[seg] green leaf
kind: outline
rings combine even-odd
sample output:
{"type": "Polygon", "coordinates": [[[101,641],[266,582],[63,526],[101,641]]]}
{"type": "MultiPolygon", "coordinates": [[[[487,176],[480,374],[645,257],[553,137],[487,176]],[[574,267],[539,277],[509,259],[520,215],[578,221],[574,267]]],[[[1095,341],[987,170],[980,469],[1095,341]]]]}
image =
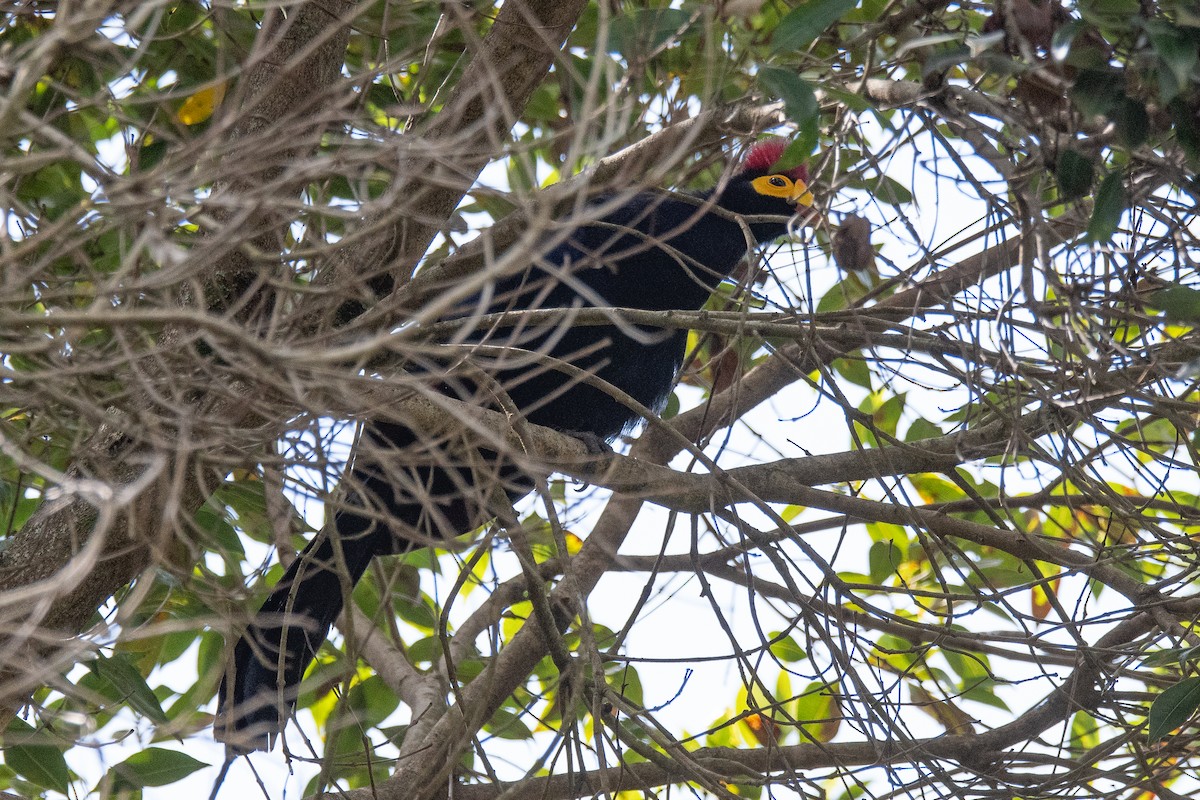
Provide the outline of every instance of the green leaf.
{"type": "Polygon", "coordinates": [[[881,201],[895,207],[912,203],[914,198],[912,192],[906,187],[894,179],[887,176],[881,176],[874,190],[875,197],[881,201]]]}
{"type": "Polygon", "coordinates": [[[1085,21],[1091,22],[1099,26],[1120,31],[1130,31],[1132,27],[1132,20],[1136,19],[1142,11],[1138,0],[1089,0],[1078,3],[1079,10],[1085,21]]]}
{"type": "Polygon", "coordinates": [[[1118,140],[1127,148],[1134,148],[1144,143],[1148,139],[1150,128],[1150,122],[1145,104],[1126,96],[1111,114],[1118,140]]]}
{"type": "Polygon", "coordinates": [[[963,498],[963,490],[956,484],[939,475],[931,473],[915,473],[909,476],[910,481],[923,500],[928,503],[954,502],[963,498]]]}
{"type": "Polygon", "coordinates": [[[858,0],[811,0],[790,11],[777,25],[772,36],[772,48],[775,53],[792,52],[806,48],[844,15],[858,6],[858,0]]]}
{"type": "Polygon", "coordinates": [[[775,170],[780,171],[790,170],[807,162],[812,154],[813,147],[806,141],[802,131],[802,136],[791,140],[776,163],[775,170]]]}
{"type": "Polygon", "coordinates": [[[473,195],[475,202],[460,209],[463,213],[486,213],[496,220],[502,219],[516,209],[517,205],[507,193],[496,190],[486,189],[479,189],[473,195]]]}
{"type": "Polygon", "coordinates": [[[1051,54],[1054,59],[1061,62],[1065,60],[1069,52],[1072,43],[1083,26],[1083,20],[1073,20],[1057,28],[1052,35],[1051,44],[1051,54]]]}
{"type": "Polygon", "coordinates": [[[835,698],[840,692],[836,685],[813,683],[807,686],[800,696],[790,703],[789,711],[794,719],[798,721],[805,739],[811,738],[814,742],[829,742],[836,734],[843,716],[835,698]]]}
{"type": "MultiPolygon", "coordinates": [[[[903,392],[889,397],[872,410],[868,407],[864,407],[863,411],[870,411],[873,422],[877,430],[892,436],[896,434],[900,417],[905,407],[907,397],[903,392]]],[[[879,398],[872,398],[874,402],[879,398]]]]}
{"type": "Polygon", "coordinates": [[[860,190],[869,194],[881,202],[897,207],[912,203],[914,198],[912,192],[897,180],[885,175],[880,175],[873,178],[849,177],[846,183],[846,188],[860,190]]]}
{"type": "Polygon", "coordinates": [[[627,664],[618,663],[606,668],[606,680],[609,686],[619,693],[624,698],[634,704],[639,706],[643,705],[643,688],[639,674],[635,668],[627,664]]]}
{"type": "Polygon", "coordinates": [[[255,477],[249,477],[229,481],[223,484],[214,491],[211,502],[227,508],[236,518],[236,527],[244,531],[255,533],[265,541],[269,541],[272,529],[266,501],[264,483],[255,477]]]}
{"type": "Polygon", "coordinates": [[[1180,285],[1176,285],[1154,293],[1148,300],[1149,305],[1161,309],[1168,321],[1189,322],[1200,322],[1200,290],[1180,285]]]}
{"type": "Polygon", "coordinates": [[[922,418],[918,418],[911,423],[905,436],[905,441],[910,442],[919,441],[923,439],[930,439],[939,437],[943,435],[941,428],[934,423],[922,418]]]}
{"type": "Polygon", "coordinates": [[[413,598],[392,594],[392,606],[400,617],[407,622],[428,632],[436,630],[438,626],[438,615],[431,602],[427,597],[413,598]]]}
{"type": "Polygon", "coordinates": [[[1151,704],[1148,719],[1149,724],[1148,737],[1151,743],[1165,739],[1170,732],[1184,724],[1200,705],[1200,676],[1183,680],[1161,693],[1151,704]]]}
{"type": "Polygon", "coordinates": [[[880,584],[893,575],[903,559],[901,551],[891,540],[875,542],[870,548],[868,556],[869,562],[869,573],[873,583],[880,584]]]}
{"type": "Polygon", "coordinates": [[[114,766],[109,772],[113,779],[112,788],[114,792],[140,789],[146,787],[167,785],[181,780],[192,773],[210,765],[182,752],[155,747],[151,747],[114,766]]]}
{"type": "Polygon", "coordinates": [[[64,794],[69,794],[70,775],[66,761],[60,749],[53,744],[54,740],[45,730],[38,730],[19,718],[13,718],[3,735],[4,763],[14,771],[39,787],[49,788],[64,794]]]}
{"type": "Polygon", "coordinates": [[[1183,29],[1163,20],[1155,19],[1143,20],[1139,17],[1135,17],[1146,32],[1154,49],[1171,80],[1163,82],[1160,72],[1160,87],[1162,103],[1168,103],[1185,87],[1189,85],[1192,71],[1197,65],[1200,54],[1196,37],[1183,29]]]}
{"type": "Polygon", "coordinates": [[[668,8],[641,8],[617,17],[611,23],[609,32],[610,50],[627,57],[638,57],[647,55],[681,35],[681,31],[691,18],[692,14],[687,10],[668,8]]]}
{"type": "Polygon", "coordinates": [[[769,637],[772,642],[769,647],[771,653],[781,661],[792,663],[807,659],[807,652],[790,635],[782,636],[782,632],[772,632],[769,637]]]}
{"type": "Polygon", "coordinates": [[[1085,196],[1091,189],[1095,180],[1095,169],[1092,161],[1075,150],[1067,149],[1061,153],[1056,168],[1056,177],[1058,182],[1061,200],[1066,201],[1085,196]]]}
{"type": "Polygon", "coordinates": [[[871,371],[866,361],[861,358],[842,358],[833,360],[832,367],[842,377],[852,383],[870,390],[873,388],[871,371]]]}
{"type": "Polygon", "coordinates": [[[532,731],[528,726],[517,714],[503,708],[498,708],[491,719],[485,726],[486,731],[500,738],[514,740],[523,740],[532,738],[532,731]]]}
{"type": "Polygon", "coordinates": [[[410,661],[415,664],[427,662],[432,663],[440,659],[444,651],[442,640],[437,636],[428,636],[414,642],[407,647],[408,656],[410,661]]]}
{"type": "Polygon", "coordinates": [[[1146,655],[1141,661],[1142,665],[1148,667],[1153,667],[1172,666],[1176,664],[1182,664],[1186,661],[1181,657],[1185,654],[1198,648],[1170,648],[1152,652],[1146,655]]]}
{"type": "Polygon", "coordinates": [[[858,113],[862,113],[872,109],[871,102],[860,94],[846,90],[828,83],[821,88],[828,97],[837,101],[851,111],[858,113]]]}
{"type": "MultiPolygon", "coordinates": [[[[357,762],[363,746],[363,731],[377,726],[397,708],[399,700],[392,690],[376,675],[354,684],[338,702],[336,710],[330,713],[327,722],[328,751],[342,757],[346,757],[352,762],[357,762]]],[[[342,775],[349,775],[352,771],[346,771],[342,775]]]]}
{"type": "Polygon", "coordinates": [[[813,87],[793,71],[774,67],[762,67],[758,72],[758,79],[773,96],[783,101],[787,116],[799,126],[800,134],[789,146],[785,155],[802,160],[815,150],[817,142],[817,122],[819,115],[819,108],[813,87]]]}
{"type": "Polygon", "coordinates": [[[57,219],[68,209],[74,207],[83,200],[85,196],[80,179],[80,171],[77,165],[62,162],[49,164],[23,177],[16,182],[18,197],[27,202],[36,204],[53,219],[57,219]]]}
{"type": "Polygon", "coordinates": [[[973,53],[967,46],[958,46],[939,50],[930,54],[922,65],[922,78],[925,79],[948,70],[971,59],[973,53]]]}
{"type": "Polygon", "coordinates": [[[356,726],[368,728],[376,726],[386,719],[399,705],[399,699],[387,684],[378,676],[372,676],[353,685],[339,702],[342,706],[353,710],[353,717],[356,726]]]}
{"type": "Polygon", "coordinates": [[[1111,240],[1118,227],[1122,216],[1126,208],[1126,201],[1122,174],[1112,173],[1105,177],[1098,190],[1092,216],[1087,229],[1087,240],[1093,242],[1106,242],[1111,240]]]}
{"type": "Polygon", "coordinates": [[[858,275],[851,273],[844,279],[830,288],[817,304],[817,313],[839,311],[844,309],[867,293],[868,289],[858,275]]]}
{"type": "Polygon", "coordinates": [[[1072,719],[1070,745],[1077,753],[1089,750],[1100,745],[1100,723],[1093,717],[1085,711],[1078,711],[1072,719]]]}
{"type": "Polygon", "coordinates": [[[115,691],[111,696],[122,700],[135,710],[159,724],[166,723],[168,718],[156,696],[140,673],[133,665],[125,654],[117,654],[111,657],[100,656],[87,664],[88,668],[98,679],[112,687],[115,691]]]}
{"type": "Polygon", "coordinates": [[[1010,711],[1009,706],[1000,698],[996,694],[994,688],[996,682],[991,679],[986,678],[981,680],[976,684],[962,690],[960,695],[962,699],[980,703],[1004,711],[1010,711]]]}
{"type": "Polygon", "coordinates": [[[1158,81],[1158,92],[1160,97],[1166,99],[1168,103],[1177,98],[1183,90],[1183,86],[1179,84],[1178,80],[1174,73],[1169,69],[1165,68],[1161,68],[1155,71],[1158,81]]]}
{"type": "Polygon", "coordinates": [[[230,557],[241,559],[245,557],[245,551],[237,532],[226,520],[224,510],[214,505],[211,495],[207,502],[195,512],[194,520],[200,532],[202,532],[205,545],[210,548],[215,549],[230,557]]]}
{"type": "MultiPolygon", "coordinates": [[[[1169,104],[1168,109],[1175,127],[1176,138],[1189,160],[1190,165],[1195,169],[1200,169],[1200,121],[1186,102],[1178,98],[1169,104]]],[[[1196,193],[1196,187],[1200,185],[1200,180],[1193,179],[1192,186],[1189,191],[1196,193]]]]}
{"type": "Polygon", "coordinates": [[[1090,116],[1106,115],[1124,100],[1121,77],[1109,70],[1084,70],[1078,76],[1069,94],[1076,107],[1083,113],[1090,116]]]}
{"type": "Polygon", "coordinates": [[[676,393],[672,393],[667,397],[667,402],[660,416],[664,420],[668,420],[673,418],[678,415],[681,409],[681,401],[676,393]]]}
{"type": "Polygon", "coordinates": [[[161,162],[168,150],[168,143],[164,140],[147,138],[138,152],[137,165],[139,171],[150,171],[161,162]]]}

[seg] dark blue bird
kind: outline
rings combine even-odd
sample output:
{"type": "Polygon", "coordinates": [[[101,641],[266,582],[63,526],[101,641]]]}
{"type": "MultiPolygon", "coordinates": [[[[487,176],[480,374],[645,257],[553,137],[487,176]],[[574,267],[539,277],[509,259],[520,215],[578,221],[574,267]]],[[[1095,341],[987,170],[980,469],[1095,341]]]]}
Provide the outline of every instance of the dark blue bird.
{"type": "MultiPolygon", "coordinates": [[[[500,484],[511,501],[528,493],[533,484],[493,451],[429,441],[403,424],[378,420],[365,425],[331,535],[319,534],[293,563],[236,646],[219,694],[217,735],[238,750],[269,748],[293,709],[300,680],[344,605],[343,587],[356,585],[375,555],[397,554],[472,530],[488,520],[488,495],[500,484]]],[[[468,321],[472,315],[529,309],[612,308],[698,310],[754,245],[780,238],[796,212],[809,212],[813,203],[804,167],[775,170],[787,143],[773,138],[755,145],[725,187],[691,195],[650,192],[638,194],[575,230],[522,272],[499,280],[453,315],[468,321]]],[[[511,322],[467,335],[449,353],[471,352],[472,370],[439,368],[439,390],[487,406],[500,388],[529,422],[577,435],[593,442],[609,442],[639,421],[639,415],[574,370],[554,369],[554,362],[570,364],[658,412],[666,401],[685,356],[686,331],[639,328],[625,324],[573,325],[567,319],[527,325],[511,322]]]]}

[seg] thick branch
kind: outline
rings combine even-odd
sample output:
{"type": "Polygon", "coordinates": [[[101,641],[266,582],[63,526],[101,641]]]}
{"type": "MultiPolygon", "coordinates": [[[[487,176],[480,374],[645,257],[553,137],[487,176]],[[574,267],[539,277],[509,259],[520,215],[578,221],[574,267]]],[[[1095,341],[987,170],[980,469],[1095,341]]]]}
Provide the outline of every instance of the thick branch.
{"type": "MultiPolygon", "coordinates": [[[[796,771],[874,765],[878,766],[901,765],[948,759],[980,770],[1022,763],[1022,755],[1006,753],[1008,747],[1028,742],[1077,711],[1094,708],[1096,696],[1094,688],[1105,666],[1122,655],[1121,648],[1153,629],[1153,621],[1144,613],[1125,620],[1102,638],[1090,652],[1079,654],[1074,672],[1061,685],[1015,721],[980,735],[948,735],[905,742],[903,746],[881,741],[811,744],[756,749],[704,748],[689,751],[688,756],[705,769],[733,783],[796,771]]],[[[667,760],[619,765],[606,769],[525,779],[516,784],[455,786],[450,796],[444,786],[423,796],[438,798],[451,796],[457,800],[569,800],[604,792],[635,791],[689,781],[691,772],[682,763],[669,770],[667,760]]],[[[339,796],[350,798],[374,798],[370,790],[356,790],[339,796]]]]}
{"type": "MultiPolygon", "coordinates": [[[[165,547],[175,531],[163,524],[178,514],[192,515],[215,485],[217,476],[198,466],[186,441],[177,442],[177,450],[167,455],[148,456],[122,433],[123,423],[103,427],[84,447],[68,474],[70,481],[48,491],[46,501],[0,554],[0,589],[3,593],[6,630],[20,632],[0,640],[0,657],[9,667],[0,677],[6,704],[23,697],[30,688],[45,681],[47,662],[13,657],[36,629],[49,635],[72,637],[84,629],[102,603],[149,565],[155,547],[165,547]],[[38,664],[30,674],[22,676],[15,673],[21,663],[38,664]],[[107,492],[86,491],[86,486],[103,486],[107,492]]],[[[349,33],[345,19],[351,4],[338,0],[322,0],[293,8],[271,47],[246,75],[245,106],[256,112],[239,119],[230,132],[235,137],[249,135],[274,118],[288,115],[337,79],[349,33]],[[272,94],[270,99],[254,94],[255,89],[272,94]]],[[[244,257],[235,249],[208,271],[219,289],[224,277],[244,271],[244,257]]]]}
{"type": "Polygon", "coordinates": [[[389,197],[397,204],[373,214],[362,226],[371,236],[361,237],[342,252],[335,271],[322,277],[322,282],[341,289],[354,280],[365,281],[360,295],[366,303],[354,303],[340,312],[342,316],[355,316],[376,296],[383,296],[407,282],[420,259],[486,165],[500,149],[536,87],[542,82],[585,6],[586,0],[520,0],[504,3],[487,35],[479,44],[447,103],[421,132],[404,138],[416,142],[403,153],[389,197]]]}

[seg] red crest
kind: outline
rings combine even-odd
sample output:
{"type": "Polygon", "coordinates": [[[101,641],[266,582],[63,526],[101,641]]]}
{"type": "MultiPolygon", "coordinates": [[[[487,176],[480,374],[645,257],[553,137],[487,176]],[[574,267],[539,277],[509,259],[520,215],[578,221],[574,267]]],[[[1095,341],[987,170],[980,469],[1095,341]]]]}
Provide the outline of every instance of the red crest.
{"type": "MultiPolygon", "coordinates": [[[[743,171],[769,172],[776,162],[781,158],[789,143],[786,139],[778,137],[772,137],[756,143],[747,154],[743,162],[743,171]]],[[[783,173],[793,180],[799,180],[807,183],[809,178],[806,166],[802,164],[783,173]]]]}

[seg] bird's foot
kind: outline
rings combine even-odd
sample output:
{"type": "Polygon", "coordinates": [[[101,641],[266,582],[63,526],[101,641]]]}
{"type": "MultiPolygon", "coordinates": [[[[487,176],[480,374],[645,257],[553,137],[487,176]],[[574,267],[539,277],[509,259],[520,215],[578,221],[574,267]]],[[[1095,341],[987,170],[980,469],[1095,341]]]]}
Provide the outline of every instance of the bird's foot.
{"type": "MultiPolygon", "coordinates": [[[[598,468],[600,463],[600,459],[613,454],[614,450],[608,441],[589,431],[560,430],[560,432],[582,442],[587,450],[588,455],[596,459],[594,466],[598,468]]],[[[585,480],[576,478],[575,481],[577,490],[582,491],[589,488],[590,484],[585,480]]]]}
{"type": "Polygon", "coordinates": [[[560,430],[560,432],[582,442],[587,450],[588,455],[595,456],[604,456],[611,455],[614,451],[611,445],[608,441],[589,431],[560,430]]]}

